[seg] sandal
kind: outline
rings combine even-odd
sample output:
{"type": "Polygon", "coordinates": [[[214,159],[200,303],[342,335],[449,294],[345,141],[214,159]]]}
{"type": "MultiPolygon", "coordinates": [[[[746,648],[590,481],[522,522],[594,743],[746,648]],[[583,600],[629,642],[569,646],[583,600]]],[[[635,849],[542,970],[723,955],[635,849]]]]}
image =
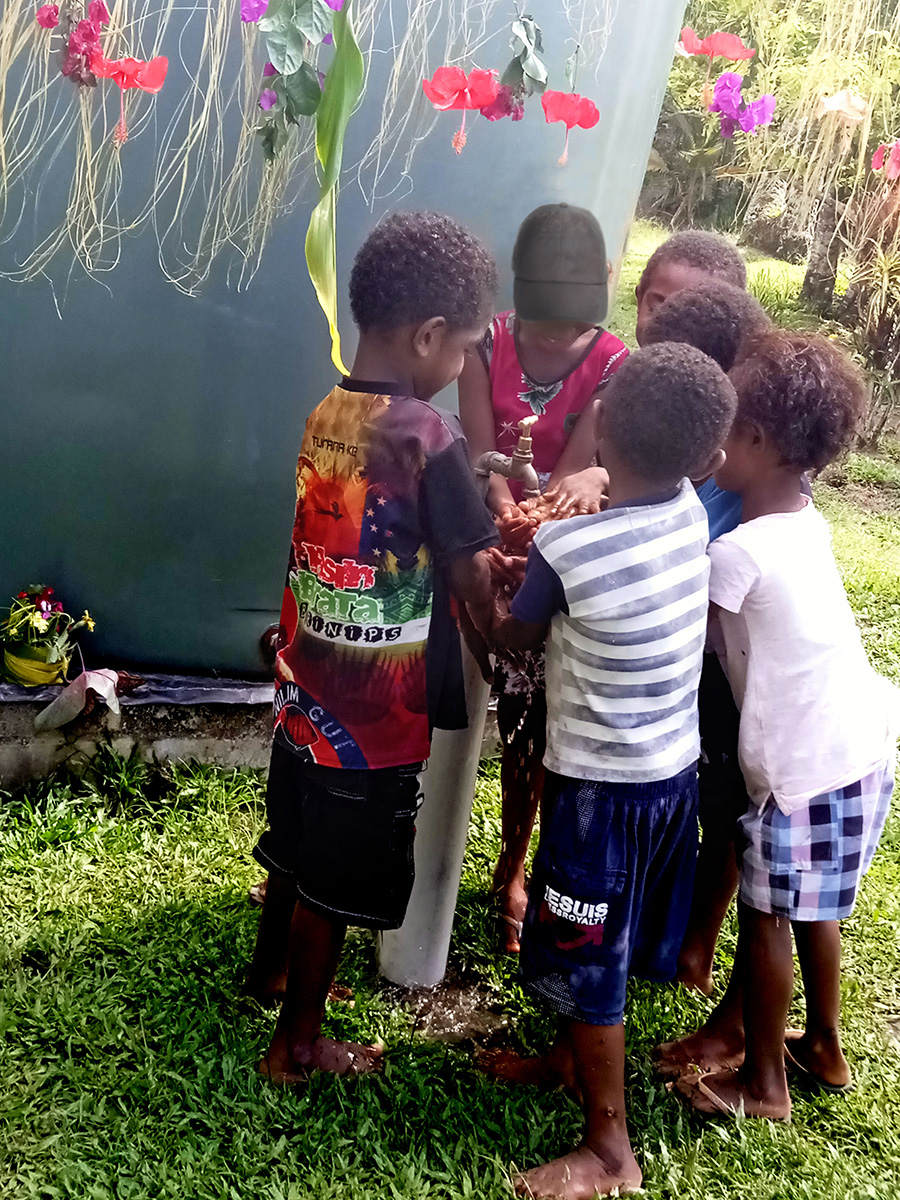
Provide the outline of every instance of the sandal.
{"type": "Polygon", "coordinates": [[[820,1091],[829,1095],[845,1095],[854,1090],[855,1085],[852,1081],[845,1084],[833,1084],[801,1064],[794,1056],[790,1048],[790,1039],[786,1039],[784,1048],[785,1062],[786,1067],[793,1075],[797,1083],[813,1091],[820,1091]]]}
{"type": "Polygon", "coordinates": [[[508,926],[514,929],[516,945],[504,944],[500,948],[503,953],[510,954],[518,954],[520,951],[520,945],[523,928],[522,922],[507,914],[498,913],[498,922],[500,926],[499,932],[502,942],[505,937],[510,943],[512,940],[508,931],[504,926],[508,926]]]}

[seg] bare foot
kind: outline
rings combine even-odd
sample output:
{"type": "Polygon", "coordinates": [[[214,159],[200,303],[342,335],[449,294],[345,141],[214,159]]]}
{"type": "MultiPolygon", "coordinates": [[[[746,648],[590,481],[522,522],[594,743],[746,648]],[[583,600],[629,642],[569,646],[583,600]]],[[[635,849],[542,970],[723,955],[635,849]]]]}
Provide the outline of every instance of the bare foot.
{"type": "Polygon", "coordinates": [[[564,1089],[578,1101],[582,1096],[576,1079],[572,1054],[554,1046],[547,1055],[527,1057],[508,1049],[490,1049],[480,1051],[476,1056],[476,1065],[478,1070],[489,1077],[505,1083],[535,1086],[546,1090],[564,1089]]]}
{"type": "Polygon", "coordinates": [[[798,1074],[807,1078],[825,1091],[840,1093],[850,1090],[852,1086],[852,1076],[850,1067],[843,1053],[837,1033],[826,1035],[789,1029],[785,1035],[786,1059],[788,1065],[796,1068],[798,1074]]]}
{"type": "Polygon", "coordinates": [[[283,1086],[289,1086],[306,1081],[311,1073],[318,1071],[343,1076],[353,1076],[371,1073],[380,1070],[383,1058],[383,1047],[379,1045],[364,1045],[336,1041],[320,1036],[311,1045],[294,1047],[293,1052],[289,1054],[286,1047],[273,1041],[268,1054],[259,1064],[259,1071],[273,1083],[283,1086]]]}
{"type": "Polygon", "coordinates": [[[616,1190],[622,1194],[640,1189],[643,1176],[630,1149],[622,1162],[610,1163],[586,1146],[580,1146],[565,1156],[516,1176],[514,1186],[517,1195],[530,1198],[553,1200],[594,1200],[595,1195],[605,1196],[616,1190]]]}
{"type": "Polygon", "coordinates": [[[744,1037],[736,1031],[717,1033],[713,1027],[704,1026],[693,1034],[678,1040],[662,1044],[654,1050],[655,1068],[658,1074],[665,1078],[676,1078],[682,1075],[701,1072],[736,1070],[744,1061],[744,1037]]]}
{"type": "Polygon", "coordinates": [[[675,1082],[675,1090],[697,1111],[707,1115],[743,1116],[789,1122],[791,1113],[791,1102],[786,1082],[765,1092],[754,1089],[744,1080],[740,1071],[733,1071],[682,1077],[675,1082]]]}

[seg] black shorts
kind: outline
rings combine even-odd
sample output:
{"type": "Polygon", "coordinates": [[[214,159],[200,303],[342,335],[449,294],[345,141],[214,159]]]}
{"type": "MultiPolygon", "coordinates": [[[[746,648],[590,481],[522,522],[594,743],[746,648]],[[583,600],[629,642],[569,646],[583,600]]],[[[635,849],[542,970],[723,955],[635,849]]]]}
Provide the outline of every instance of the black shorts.
{"type": "Polygon", "coordinates": [[[733,842],[737,831],[737,823],[747,810],[750,803],[738,758],[738,745],[740,718],[727,677],[716,653],[707,651],[704,655],[698,695],[699,724],[701,747],[701,759],[698,766],[700,827],[704,834],[722,842],[733,842]]]}
{"type": "Polygon", "coordinates": [[[308,762],[275,742],[272,752],[266,798],[268,826],[254,850],[254,857],[271,873],[294,881],[301,902],[322,915],[347,924],[377,929],[396,929],[403,923],[414,880],[413,848],[422,762],[375,770],[331,768],[308,762]]]}

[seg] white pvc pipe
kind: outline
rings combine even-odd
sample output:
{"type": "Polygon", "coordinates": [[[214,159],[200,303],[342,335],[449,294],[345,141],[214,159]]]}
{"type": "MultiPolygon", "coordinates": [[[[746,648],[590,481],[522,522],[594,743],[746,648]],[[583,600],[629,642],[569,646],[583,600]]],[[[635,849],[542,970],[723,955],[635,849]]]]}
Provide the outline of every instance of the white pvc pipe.
{"type": "Polygon", "coordinates": [[[381,973],[390,981],[408,987],[435,987],[445,974],[484,728],[490,687],[483,679],[476,663],[463,642],[463,660],[469,728],[458,731],[434,731],[431,756],[422,777],[424,799],[417,820],[415,847],[416,878],[405,922],[400,929],[383,933],[379,939],[378,954],[381,973]]]}

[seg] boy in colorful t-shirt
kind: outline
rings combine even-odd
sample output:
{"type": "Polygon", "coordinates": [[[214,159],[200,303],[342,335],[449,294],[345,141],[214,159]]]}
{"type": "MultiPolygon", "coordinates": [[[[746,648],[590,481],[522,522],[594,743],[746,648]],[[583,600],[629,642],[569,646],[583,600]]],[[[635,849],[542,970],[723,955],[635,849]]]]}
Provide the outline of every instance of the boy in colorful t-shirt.
{"type": "Polygon", "coordinates": [[[459,633],[451,614],[450,593],[466,604],[478,624],[490,625],[491,597],[487,562],[479,552],[497,541],[497,534],[471,473],[459,423],[427,402],[457,376],[484,333],[498,283],[495,264],[481,243],[457,223],[435,213],[395,215],[377,226],[358,254],[350,282],[351,307],[361,335],[352,373],[319,405],[307,422],[297,469],[297,504],[276,664],[275,733],[267,795],[268,827],[254,852],[271,873],[247,990],[261,999],[284,998],[273,1041],[260,1069],[277,1083],[291,1083],[313,1069],[354,1075],[377,1068],[380,1050],[322,1037],[321,1020],[348,923],[375,929],[397,928],[403,921],[412,887],[414,823],[418,804],[418,773],[429,754],[431,729],[466,727],[459,633]]]}

